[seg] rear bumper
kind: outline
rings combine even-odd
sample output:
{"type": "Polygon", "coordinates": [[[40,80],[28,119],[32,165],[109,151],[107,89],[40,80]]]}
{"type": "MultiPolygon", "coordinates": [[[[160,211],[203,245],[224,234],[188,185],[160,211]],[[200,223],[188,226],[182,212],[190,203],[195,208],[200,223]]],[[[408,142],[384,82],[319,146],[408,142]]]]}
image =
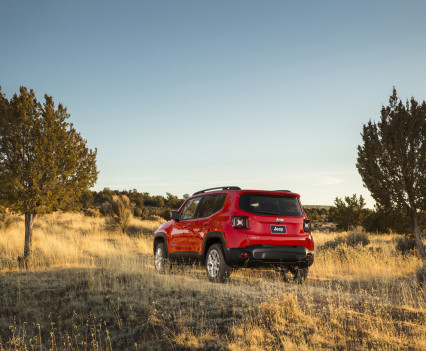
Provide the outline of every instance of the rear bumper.
{"type": "Polygon", "coordinates": [[[226,256],[227,263],[233,267],[260,267],[283,266],[297,266],[301,268],[307,267],[313,264],[314,258],[314,251],[309,250],[305,247],[301,246],[290,246],[268,245],[252,245],[244,248],[235,248],[226,250],[225,256],[226,256]],[[247,253],[247,258],[240,257],[242,253],[247,253]]]}

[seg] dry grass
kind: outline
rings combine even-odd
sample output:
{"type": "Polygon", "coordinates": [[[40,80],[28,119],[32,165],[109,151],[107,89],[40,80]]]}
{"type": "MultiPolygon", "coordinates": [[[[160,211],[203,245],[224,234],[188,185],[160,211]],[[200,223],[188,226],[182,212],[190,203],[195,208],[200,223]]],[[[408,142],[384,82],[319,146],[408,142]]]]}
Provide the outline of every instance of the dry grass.
{"type": "MultiPolygon", "coordinates": [[[[133,221],[127,235],[106,231],[104,219],[74,214],[54,214],[36,220],[33,243],[34,257],[28,270],[19,270],[17,258],[23,251],[24,234],[23,221],[19,219],[9,231],[0,231],[0,350],[53,349],[108,350],[112,349],[155,350],[173,349],[212,350],[311,350],[331,349],[426,350],[426,291],[416,282],[415,273],[419,260],[415,255],[402,255],[395,250],[395,235],[370,236],[371,243],[365,247],[340,246],[335,249],[317,250],[316,259],[304,286],[283,283],[274,271],[240,270],[232,274],[230,282],[222,285],[208,282],[202,267],[183,267],[168,275],[159,275],[154,272],[152,262],[152,233],[162,221],[133,221]]],[[[338,235],[314,233],[317,248],[338,235]]]]}
{"type": "MultiPolygon", "coordinates": [[[[35,270],[47,268],[56,268],[97,267],[99,259],[129,257],[140,255],[149,255],[152,251],[152,239],[141,234],[148,232],[152,233],[163,221],[142,221],[135,219],[130,223],[134,231],[131,237],[117,232],[108,231],[104,218],[87,217],[79,213],[63,214],[55,213],[48,216],[37,218],[33,230],[33,255],[30,269],[35,270]]],[[[24,233],[24,219],[20,218],[17,225],[7,231],[0,232],[0,252],[1,256],[0,263],[0,272],[18,270],[18,262],[17,257],[23,253],[24,233]]]]}

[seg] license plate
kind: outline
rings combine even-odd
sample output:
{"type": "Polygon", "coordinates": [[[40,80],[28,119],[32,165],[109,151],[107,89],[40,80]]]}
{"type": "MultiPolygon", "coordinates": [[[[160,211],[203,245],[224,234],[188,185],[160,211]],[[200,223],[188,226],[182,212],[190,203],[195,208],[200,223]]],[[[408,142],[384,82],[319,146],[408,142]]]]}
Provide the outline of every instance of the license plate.
{"type": "Polygon", "coordinates": [[[286,226],[284,225],[271,225],[271,233],[274,234],[286,234],[286,226]]]}

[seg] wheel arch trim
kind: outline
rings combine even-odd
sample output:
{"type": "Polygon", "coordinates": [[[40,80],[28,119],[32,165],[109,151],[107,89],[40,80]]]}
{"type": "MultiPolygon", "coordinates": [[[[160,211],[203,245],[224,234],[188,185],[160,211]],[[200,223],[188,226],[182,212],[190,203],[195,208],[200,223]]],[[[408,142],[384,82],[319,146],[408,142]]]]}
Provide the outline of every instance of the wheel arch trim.
{"type": "Polygon", "coordinates": [[[168,250],[167,235],[163,232],[159,232],[154,235],[153,249],[154,255],[155,253],[155,247],[156,247],[155,243],[158,241],[163,241],[165,245],[167,256],[169,255],[168,250]]]}
{"type": "Polygon", "coordinates": [[[222,247],[223,253],[225,257],[227,264],[229,264],[230,260],[230,252],[226,244],[226,241],[223,233],[218,231],[214,231],[206,234],[204,238],[203,246],[202,251],[202,258],[204,263],[206,255],[208,250],[207,243],[212,239],[219,239],[220,242],[222,247]]]}

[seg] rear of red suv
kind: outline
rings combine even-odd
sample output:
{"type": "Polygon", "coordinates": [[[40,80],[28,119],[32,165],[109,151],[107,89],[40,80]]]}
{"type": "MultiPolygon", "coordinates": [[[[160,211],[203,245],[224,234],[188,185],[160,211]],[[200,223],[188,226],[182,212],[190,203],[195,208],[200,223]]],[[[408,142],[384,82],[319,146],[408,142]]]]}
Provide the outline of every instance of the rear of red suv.
{"type": "Polygon", "coordinates": [[[229,261],[234,265],[242,265],[249,267],[275,266],[296,275],[298,279],[304,279],[307,274],[307,268],[313,263],[314,253],[314,245],[311,233],[311,225],[302,208],[299,195],[288,191],[239,191],[236,196],[231,223],[233,231],[228,227],[229,234],[234,235],[238,230],[247,233],[248,246],[229,249],[229,261]]]}
{"type": "Polygon", "coordinates": [[[314,261],[314,245],[311,233],[311,225],[302,208],[299,195],[286,190],[278,191],[242,190],[237,187],[223,187],[197,192],[183,204],[179,211],[172,211],[172,220],[164,224],[156,231],[154,239],[154,252],[156,267],[159,271],[158,262],[162,263],[190,258],[201,261],[205,264],[208,277],[213,281],[225,281],[233,269],[240,267],[266,267],[278,269],[282,274],[284,279],[303,282],[308,273],[308,268],[314,261]],[[188,238],[184,245],[180,248],[173,244],[179,235],[188,238]],[[211,213],[205,211],[206,204],[217,212],[211,213]],[[192,209],[193,215],[188,217],[188,209],[192,209]],[[160,255],[157,246],[162,243],[160,255]],[[189,241],[195,244],[188,246],[189,241]],[[218,199],[214,205],[214,198],[218,199]]]}

